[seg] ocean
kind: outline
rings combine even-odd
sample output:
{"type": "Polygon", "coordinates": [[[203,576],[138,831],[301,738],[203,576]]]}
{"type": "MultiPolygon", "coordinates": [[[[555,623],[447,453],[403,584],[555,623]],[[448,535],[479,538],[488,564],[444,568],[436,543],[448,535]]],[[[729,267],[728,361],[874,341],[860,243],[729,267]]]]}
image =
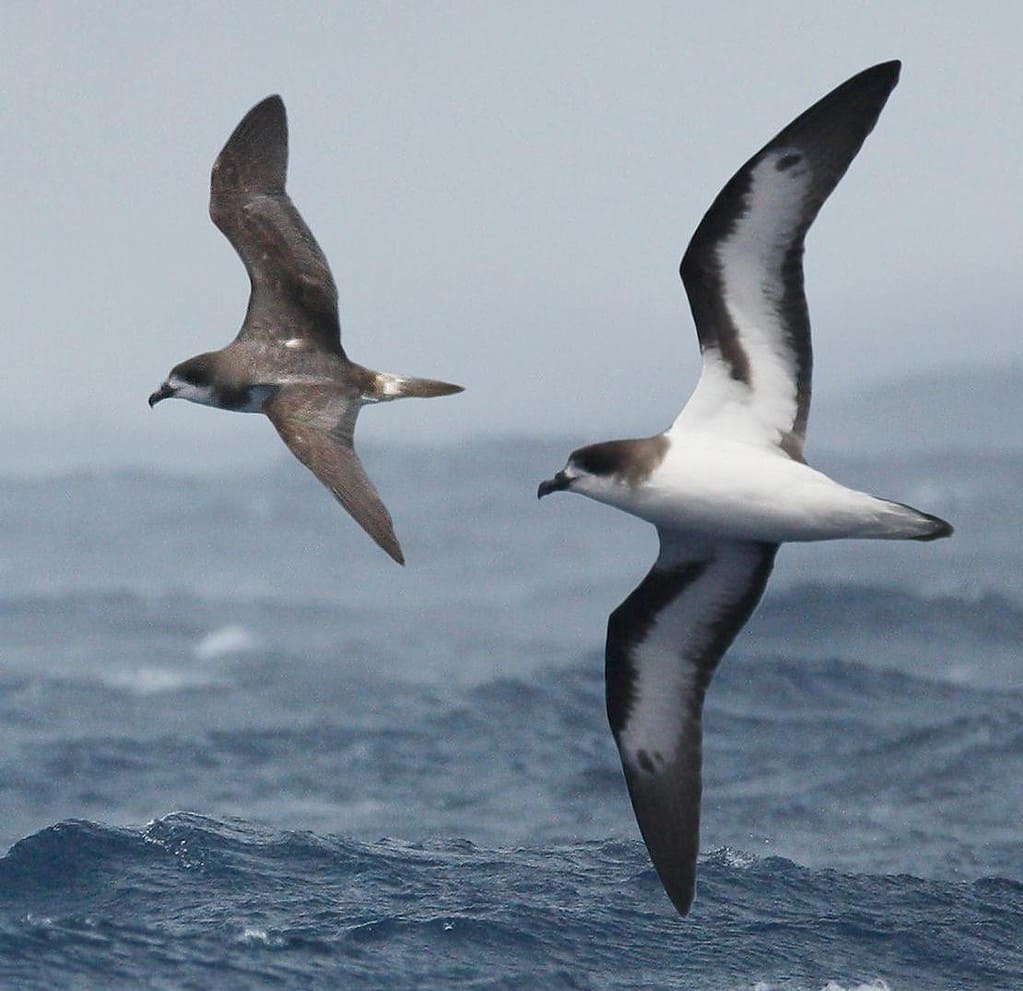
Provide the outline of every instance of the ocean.
{"type": "Polygon", "coordinates": [[[703,848],[693,914],[679,919],[663,893],[640,841],[603,709],[603,646],[606,617],[644,575],[657,551],[653,528],[578,497],[534,498],[537,486],[582,439],[514,438],[362,453],[393,515],[409,566],[393,565],[298,464],[286,456],[263,469],[189,475],[118,467],[0,479],[0,989],[707,989],[711,991],[886,991],[1023,988],[1023,534],[1019,524],[1023,453],[1002,451],[816,457],[817,464],[843,480],[951,519],[957,535],[934,544],[853,542],[783,548],[761,607],[717,670],[705,711],[703,848]]]}

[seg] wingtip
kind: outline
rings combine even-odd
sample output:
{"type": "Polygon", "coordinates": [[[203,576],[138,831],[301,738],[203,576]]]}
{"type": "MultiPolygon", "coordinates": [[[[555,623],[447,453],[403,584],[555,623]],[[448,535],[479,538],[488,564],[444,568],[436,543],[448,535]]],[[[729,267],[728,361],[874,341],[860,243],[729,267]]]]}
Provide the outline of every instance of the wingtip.
{"type": "Polygon", "coordinates": [[[874,105],[873,118],[866,132],[869,132],[899,80],[902,64],[900,60],[896,59],[871,66],[853,75],[822,98],[801,117],[807,118],[818,107],[826,108],[829,115],[834,115],[844,103],[849,108],[860,106],[865,109],[874,105]]]}
{"type": "Polygon", "coordinates": [[[667,894],[679,916],[684,918],[689,915],[695,898],[695,887],[685,892],[675,892],[665,889],[667,894]]]}
{"type": "Polygon", "coordinates": [[[892,78],[897,82],[900,77],[903,62],[899,59],[893,59],[878,65],[877,69],[886,71],[892,78]]]}
{"type": "Polygon", "coordinates": [[[877,90],[879,94],[884,94],[883,99],[887,99],[887,95],[895,88],[902,73],[902,63],[900,59],[894,58],[889,61],[873,65],[852,77],[836,89],[841,90],[847,87],[851,90],[866,92],[877,90]]]}
{"type": "MultiPolygon", "coordinates": [[[[386,519],[386,527],[382,526],[379,520],[373,521],[355,513],[350,506],[344,506],[372,540],[397,564],[404,567],[406,563],[400,544],[393,530],[393,525],[388,513],[386,519]]],[[[380,507],[386,515],[387,511],[381,502],[380,507]]],[[[334,491],[335,498],[340,498],[338,492],[334,491]]]]}
{"type": "Polygon", "coordinates": [[[255,105],[249,113],[254,116],[258,115],[276,119],[286,132],[287,129],[287,111],[282,97],[278,94],[271,94],[255,105]]]}
{"type": "Polygon", "coordinates": [[[286,110],[284,102],[282,98],[279,94],[274,93],[267,96],[255,104],[246,114],[243,120],[273,115],[286,116],[286,110]]]}
{"type": "MultiPolygon", "coordinates": [[[[252,107],[234,129],[215,161],[211,173],[211,194],[214,198],[220,193],[245,192],[282,192],[286,184],[288,132],[287,116],[283,100],[278,94],[271,94],[252,107]]],[[[211,202],[211,214],[216,212],[211,202]]]]}
{"type": "Polygon", "coordinates": [[[679,865],[666,862],[663,857],[655,858],[651,849],[652,861],[662,887],[667,897],[680,917],[685,917],[689,915],[695,900],[696,889],[695,860],[688,863],[680,870],[679,865]]]}
{"type": "MultiPolygon", "coordinates": [[[[393,527],[393,521],[381,501],[380,508],[384,518],[374,520],[353,511],[353,506],[344,506],[372,540],[397,564],[404,567],[406,563],[402,549],[393,527]]],[[[372,488],[372,484],[367,477],[366,484],[372,488]]],[[[338,493],[335,489],[334,494],[338,498],[338,493]]]]}
{"type": "Polygon", "coordinates": [[[901,59],[893,59],[878,63],[864,70],[859,75],[872,74],[885,75],[893,77],[897,79],[901,71],[902,63],[901,59]]]}
{"type": "Polygon", "coordinates": [[[652,859],[660,881],[665,892],[678,914],[683,917],[688,916],[694,903],[696,891],[696,864],[695,853],[690,857],[684,858],[682,862],[673,862],[662,855],[657,857],[651,849],[652,859]]]}
{"type": "Polygon", "coordinates": [[[287,114],[283,98],[278,94],[271,94],[255,104],[244,116],[236,129],[235,134],[257,131],[262,131],[268,128],[283,129],[286,133],[287,123],[287,114]]]}
{"type": "MultiPolygon", "coordinates": [[[[339,491],[331,487],[332,494],[341,502],[344,507],[376,545],[387,554],[389,558],[402,567],[406,566],[406,561],[400,545],[394,533],[389,513],[386,518],[386,527],[382,525],[381,521],[370,519],[355,511],[353,507],[345,503],[339,491]]],[[[386,510],[381,503],[380,507],[386,515],[386,510]]]]}

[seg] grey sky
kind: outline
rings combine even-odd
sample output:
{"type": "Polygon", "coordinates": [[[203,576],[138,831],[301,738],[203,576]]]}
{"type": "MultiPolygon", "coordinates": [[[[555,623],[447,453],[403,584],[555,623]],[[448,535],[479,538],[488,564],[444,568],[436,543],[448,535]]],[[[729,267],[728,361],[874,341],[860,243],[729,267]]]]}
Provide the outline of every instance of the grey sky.
{"type": "Polygon", "coordinates": [[[0,52],[0,102],[6,349],[0,407],[14,461],[36,416],[54,424],[32,453],[36,459],[118,458],[181,463],[200,452],[226,452],[238,459],[284,455],[268,423],[177,403],[149,411],[144,399],[176,361],[228,342],[243,316],[248,286],[241,264],[206,214],[209,165],[243,112],[271,91],[285,97],[291,128],[290,192],[326,252],[340,288],[344,344],[353,358],[373,367],[461,381],[469,390],[460,397],[366,411],[359,422],[362,439],[439,438],[483,431],[545,431],[588,439],[657,431],[670,422],[696,379],[698,349],[676,269],[686,241],[716,192],[737,166],[792,117],[855,71],[887,58],[903,59],[903,76],[876,130],[809,236],[807,278],[816,347],[815,403],[923,367],[1023,359],[1019,317],[1023,88],[1018,53],[1023,14],[1014,4],[855,3],[611,4],[476,3],[6,4],[0,52]]]}

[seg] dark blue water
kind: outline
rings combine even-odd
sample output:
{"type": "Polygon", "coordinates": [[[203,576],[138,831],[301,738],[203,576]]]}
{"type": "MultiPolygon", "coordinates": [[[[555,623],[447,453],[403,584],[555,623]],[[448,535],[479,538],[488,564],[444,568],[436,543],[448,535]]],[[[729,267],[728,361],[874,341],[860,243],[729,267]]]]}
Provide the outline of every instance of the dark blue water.
{"type": "Polygon", "coordinates": [[[657,541],[648,527],[580,499],[534,500],[535,482],[557,468],[571,444],[507,443],[366,455],[402,536],[410,567],[397,569],[289,462],[245,477],[186,477],[127,471],[0,482],[0,511],[8,529],[0,553],[0,859],[0,988],[684,988],[828,991],[1023,987],[1023,658],[1023,545],[1017,521],[1023,462],[1016,454],[827,463],[840,477],[953,519],[957,536],[934,545],[866,543],[785,548],[761,609],[716,674],[705,716],[704,851],[694,914],[679,920],[661,890],[638,837],[603,711],[602,646],[605,617],[648,568],[657,541]]]}

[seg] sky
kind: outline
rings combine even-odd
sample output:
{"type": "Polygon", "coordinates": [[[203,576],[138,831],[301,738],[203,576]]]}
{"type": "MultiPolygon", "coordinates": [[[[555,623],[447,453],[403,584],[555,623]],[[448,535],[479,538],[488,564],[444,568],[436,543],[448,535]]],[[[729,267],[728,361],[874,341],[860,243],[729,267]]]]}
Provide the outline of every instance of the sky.
{"type": "Polygon", "coordinates": [[[461,382],[464,395],[364,410],[359,441],[380,444],[526,432],[593,440],[654,433],[670,424],[696,381],[699,351],[676,269],[687,240],[720,187],[741,163],[792,118],[847,77],[876,62],[901,57],[903,75],[873,134],[809,234],[806,269],[815,348],[815,408],[881,382],[945,368],[1006,365],[1023,360],[1020,307],[1023,80],[1018,54],[1023,8],[1013,4],[853,3],[354,3],[80,4],[6,3],[0,50],[0,102],[6,358],[0,391],[1,452],[8,467],[127,462],[176,467],[283,457],[282,445],[262,417],[232,415],[179,402],[148,409],[145,399],[177,361],[228,343],[243,318],[249,285],[240,262],[207,215],[209,167],[234,126],[254,103],[276,91],[288,106],[291,142],[289,191],[330,261],[340,292],[343,342],[351,358],[373,368],[461,382]]]}

